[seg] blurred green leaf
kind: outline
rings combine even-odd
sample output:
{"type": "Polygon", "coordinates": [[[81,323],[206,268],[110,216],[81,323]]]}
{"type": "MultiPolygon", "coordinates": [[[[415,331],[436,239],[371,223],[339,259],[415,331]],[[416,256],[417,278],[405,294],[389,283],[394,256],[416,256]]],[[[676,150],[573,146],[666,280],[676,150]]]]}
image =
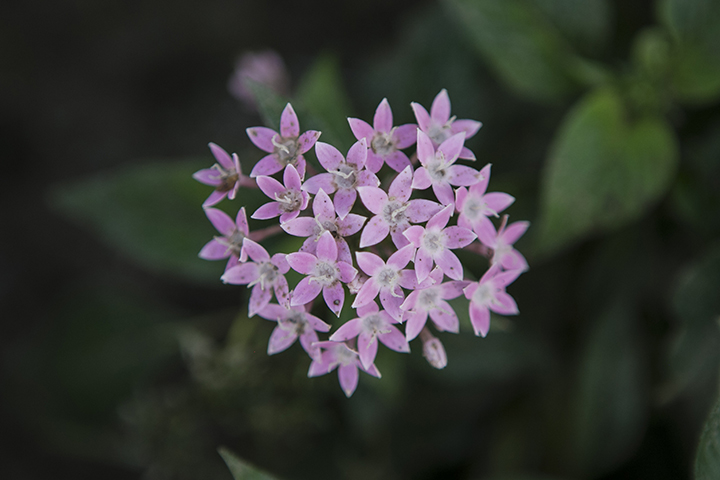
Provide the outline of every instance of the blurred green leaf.
{"type": "Polygon", "coordinates": [[[573,45],[579,45],[590,51],[597,51],[605,45],[611,32],[611,10],[610,3],[605,0],[586,0],[579,2],[575,0],[531,0],[563,35],[567,39],[573,42],[573,45]]]}
{"type": "Polygon", "coordinates": [[[708,417],[703,429],[697,451],[694,470],[695,480],[715,480],[720,478],[720,400],[719,398],[708,417]]]}
{"type": "Polygon", "coordinates": [[[658,5],[660,20],[669,30],[675,41],[673,56],[672,81],[676,94],[680,100],[695,103],[716,100],[720,94],[720,25],[720,3],[715,0],[661,0],[658,5]]]}
{"type": "Polygon", "coordinates": [[[218,451],[233,475],[234,480],[277,480],[277,478],[258,469],[247,462],[239,458],[225,447],[220,447],[218,451]]]}
{"type": "MultiPolygon", "coordinates": [[[[202,211],[201,204],[211,191],[211,187],[199,183],[192,178],[192,173],[202,168],[207,168],[211,162],[207,160],[151,162],[129,166],[72,184],[58,186],[52,190],[49,199],[52,206],[68,217],[87,227],[97,234],[110,246],[151,271],[180,276],[192,281],[218,284],[224,268],[223,262],[209,262],[198,258],[198,252],[217,233],[202,211]]],[[[246,195],[239,193],[250,213],[262,203],[263,195],[246,195]]]]}
{"type": "Polygon", "coordinates": [[[574,408],[571,419],[571,445],[572,459],[568,461],[577,472],[597,476],[612,469],[631,456],[639,445],[646,427],[648,412],[648,389],[644,356],[636,330],[636,319],[632,310],[625,302],[617,301],[601,314],[590,333],[580,364],[574,408]]]}
{"type": "Polygon", "coordinates": [[[302,79],[298,88],[297,98],[302,103],[303,111],[307,113],[309,122],[311,128],[320,130],[322,134],[321,140],[331,144],[340,150],[344,155],[355,140],[348,125],[347,117],[352,115],[350,100],[344,87],[339,63],[336,57],[326,54],[319,57],[302,79]]]}
{"type": "Polygon", "coordinates": [[[618,95],[610,90],[599,90],[588,95],[569,113],[560,128],[546,163],[542,181],[540,222],[538,248],[546,253],[593,233],[616,228],[639,218],[667,191],[674,176],[678,159],[678,146],[673,132],[663,119],[649,116],[631,120],[618,95]]]}
{"type": "Polygon", "coordinates": [[[280,118],[283,110],[289,101],[281,96],[272,89],[262,83],[246,78],[245,83],[254,96],[256,102],[261,116],[266,126],[276,131],[279,131],[280,118]]]}
{"type": "Polygon", "coordinates": [[[580,87],[573,77],[571,71],[578,60],[569,45],[536,5],[527,0],[446,0],[445,2],[481,54],[513,89],[532,98],[541,100],[562,98],[577,91],[580,87]]]}

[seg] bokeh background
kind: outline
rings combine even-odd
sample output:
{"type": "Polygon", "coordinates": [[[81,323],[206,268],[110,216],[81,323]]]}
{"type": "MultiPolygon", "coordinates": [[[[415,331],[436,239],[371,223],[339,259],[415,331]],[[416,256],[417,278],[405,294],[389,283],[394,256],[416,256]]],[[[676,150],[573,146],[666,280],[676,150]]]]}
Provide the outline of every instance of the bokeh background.
{"type": "MultiPolygon", "coordinates": [[[[2,153],[0,253],[0,436],[1,479],[231,479],[217,448],[234,453],[234,478],[261,478],[243,466],[246,461],[281,479],[657,479],[720,478],[718,387],[720,328],[720,3],[712,0],[606,0],[285,1],[25,1],[0,4],[0,149],[2,153]],[[441,334],[450,362],[442,372],[429,367],[414,342],[412,355],[378,354],[381,381],[363,375],[352,399],[345,399],[334,375],[307,380],[308,360],[298,345],[272,358],[264,353],[273,324],[246,316],[246,289],[218,282],[224,262],[202,262],[196,254],[215,232],[199,206],[209,191],[189,176],[214,162],[206,146],[210,140],[240,154],[247,170],[259,157],[243,131],[265,121],[257,109],[229,94],[228,83],[240,53],[273,49],[284,59],[290,81],[286,92],[256,89],[264,113],[293,98],[303,127],[323,129],[323,139],[346,150],[352,139],[344,117],[370,118],[381,98],[388,97],[398,123],[412,122],[411,100],[428,106],[442,87],[448,89],[455,115],[485,123],[469,144],[482,164],[493,163],[490,189],[515,195],[510,220],[531,220],[531,230],[517,245],[532,267],[509,288],[522,313],[516,318],[494,317],[488,338],[475,338],[466,319],[460,335],[441,334]]],[[[462,256],[471,274],[480,275],[487,266],[470,253],[462,256]]],[[[261,200],[242,194],[239,201],[221,204],[231,213],[261,200]]]]}

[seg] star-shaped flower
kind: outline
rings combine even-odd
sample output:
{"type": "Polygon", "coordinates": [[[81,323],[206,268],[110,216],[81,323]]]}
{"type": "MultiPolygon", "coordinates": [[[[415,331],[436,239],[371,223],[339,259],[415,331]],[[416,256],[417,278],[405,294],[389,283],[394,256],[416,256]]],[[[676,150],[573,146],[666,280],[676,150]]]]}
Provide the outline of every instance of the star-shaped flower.
{"type": "Polygon", "coordinates": [[[211,168],[201,170],[193,174],[193,178],[202,183],[208,185],[215,187],[215,189],[205,201],[202,207],[207,207],[212,206],[218,203],[227,196],[230,200],[234,199],[241,184],[246,184],[252,181],[243,175],[237,154],[233,153],[232,157],[223,149],[217,145],[211,142],[209,146],[213,155],[217,161],[211,168]]]}
{"type": "Polygon", "coordinates": [[[354,204],[357,196],[357,188],[361,186],[368,186],[377,187],[380,183],[374,173],[364,169],[367,155],[367,148],[365,139],[361,139],[352,146],[348,152],[347,161],[334,146],[321,142],[316,143],[315,149],[318,160],[328,173],[317,174],[307,180],[302,188],[311,194],[317,194],[321,189],[328,194],[335,192],[334,199],[335,209],[341,219],[345,218],[354,204]]]}
{"type": "Polygon", "coordinates": [[[326,374],[338,367],[338,374],[339,382],[343,391],[348,398],[353,394],[357,386],[359,378],[358,368],[373,376],[380,378],[380,373],[373,364],[366,370],[362,365],[356,352],[350,348],[343,342],[339,342],[326,341],[315,344],[323,350],[320,360],[313,360],[309,368],[308,377],[314,377],[326,374]]]}
{"type": "Polygon", "coordinates": [[[301,306],[286,308],[276,304],[268,304],[256,313],[267,320],[276,321],[277,325],[271,335],[268,345],[268,356],[286,350],[299,338],[303,348],[313,360],[320,360],[321,349],[316,345],[318,341],[317,332],[326,332],[330,331],[330,326],[315,316],[309,313],[307,306],[301,306]]]}
{"type": "Polygon", "coordinates": [[[285,306],[289,306],[289,289],[287,281],[283,275],[289,271],[289,266],[285,258],[285,254],[278,253],[270,257],[267,251],[262,246],[246,237],[243,241],[243,249],[252,261],[245,262],[229,269],[221,278],[224,283],[237,284],[246,284],[253,288],[249,303],[249,317],[253,316],[270,302],[272,296],[271,289],[275,290],[275,295],[279,303],[285,306]]]}
{"type": "Polygon", "coordinates": [[[359,357],[364,369],[370,368],[374,362],[378,348],[378,340],[391,349],[403,353],[409,353],[410,349],[409,344],[400,330],[392,324],[397,323],[387,312],[379,310],[377,305],[374,301],[357,309],[359,317],[345,323],[330,337],[330,341],[346,341],[357,337],[357,344],[359,357]]]}
{"type": "Polygon", "coordinates": [[[199,257],[208,260],[218,260],[230,257],[226,266],[226,271],[232,267],[237,265],[239,261],[245,262],[247,259],[247,253],[242,251],[243,240],[249,235],[248,225],[244,206],[239,210],[235,222],[223,211],[213,208],[206,208],[205,212],[209,220],[222,236],[216,236],[204,246],[199,253],[199,257]]]}
{"type": "Polygon", "coordinates": [[[525,232],[529,226],[529,222],[525,221],[515,222],[505,227],[507,216],[504,216],[503,221],[498,231],[496,231],[492,222],[483,223],[478,233],[478,237],[482,243],[493,250],[493,256],[491,260],[491,265],[500,265],[506,270],[518,270],[523,271],[528,269],[528,265],[526,260],[523,255],[512,246],[525,232]]]}
{"type": "Polygon", "coordinates": [[[280,216],[280,222],[285,222],[295,218],[306,208],[309,202],[309,197],[308,193],[301,190],[301,180],[297,171],[293,165],[286,165],[283,177],[284,185],[270,176],[258,176],[256,179],[258,186],[267,196],[276,201],[265,204],[260,207],[253,213],[252,218],[257,219],[268,219],[280,216]]]}
{"type": "Polygon", "coordinates": [[[338,261],[338,252],[337,245],[330,232],[325,231],[317,242],[316,255],[304,252],[297,252],[287,255],[287,262],[294,270],[307,276],[300,281],[293,292],[291,302],[292,306],[303,305],[313,300],[322,291],[326,304],[335,315],[339,316],[343,306],[345,294],[342,284],[352,281],[358,271],[352,265],[343,261],[338,261]]]}
{"type": "Polygon", "coordinates": [[[517,306],[513,298],[505,292],[506,287],[516,279],[522,272],[522,270],[502,271],[499,264],[490,268],[478,282],[474,282],[463,289],[465,297],[470,300],[469,311],[471,322],[476,336],[486,336],[488,332],[490,323],[490,311],[505,315],[514,315],[519,313],[517,306]]]}
{"type": "Polygon", "coordinates": [[[490,175],[491,164],[487,164],[480,172],[481,178],[479,182],[473,185],[468,189],[461,187],[456,190],[456,209],[460,214],[458,220],[458,225],[472,230],[479,235],[481,227],[483,223],[491,223],[488,217],[493,216],[497,217],[499,213],[509,206],[514,202],[515,198],[508,194],[500,192],[486,193],[490,175]]]}
{"type": "Polygon", "coordinates": [[[250,175],[252,178],[262,175],[271,175],[280,171],[290,164],[295,166],[301,178],[305,177],[306,163],[303,154],[310,150],[320,136],[320,132],[311,130],[307,131],[300,135],[299,121],[290,103],[288,103],[282,113],[280,124],[280,134],[267,127],[253,127],[246,130],[250,139],[259,149],[270,153],[257,162],[250,175]]]}
{"type": "Polygon", "coordinates": [[[448,276],[455,280],[463,280],[463,268],[457,256],[450,250],[464,247],[473,242],[477,237],[471,230],[457,226],[446,227],[454,209],[454,205],[448,205],[430,219],[424,228],[418,225],[410,227],[403,233],[406,237],[418,250],[414,262],[418,282],[422,282],[429,274],[434,263],[448,276]]]}
{"type": "Polygon", "coordinates": [[[357,139],[366,139],[368,149],[367,168],[374,173],[378,172],[386,162],[394,171],[400,172],[410,165],[410,160],[401,150],[412,146],[416,141],[416,124],[409,124],[393,127],[393,118],[390,106],[385,97],[376,109],[373,121],[373,127],[363,120],[355,118],[348,118],[351,130],[357,139]]]}
{"type": "Polygon", "coordinates": [[[392,181],[387,194],[382,189],[374,187],[358,187],[363,204],[375,215],[368,223],[363,230],[360,241],[361,248],[377,244],[383,240],[390,233],[396,247],[401,248],[410,242],[401,234],[410,226],[410,222],[417,223],[425,222],[440,210],[443,206],[429,200],[421,199],[409,200],[412,190],[412,167],[408,166],[392,181]]]}
{"type": "Polygon", "coordinates": [[[422,166],[415,171],[412,188],[423,190],[431,186],[438,200],[445,205],[454,204],[454,196],[452,186],[467,186],[472,185],[480,181],[480,172],[470,167],[454,164],[462,148],[465,133],[461,132],[444,141],[436,150],[428,136],[424,132],[417,130],[417,155],[422,166]]]}
{"type": "MultiPolygon", "coordinates": [[[[453,135],[461,132],[465,132],[465,140],[475,135],[482,125],[482,123],[474,120],[456,120],[455,116],[450,117],[451,104],[447,92],[444,88],[434,99],[431,108],[431,113],[429,114],[422,105],[413,102],[411,104],[420,128],[424,132],[429,136],[432,141],[434,146],[437,147],[453,135]]],[[[475,158],[473,152],[463,146],[458,158],[474,160],[475,158]]]]}

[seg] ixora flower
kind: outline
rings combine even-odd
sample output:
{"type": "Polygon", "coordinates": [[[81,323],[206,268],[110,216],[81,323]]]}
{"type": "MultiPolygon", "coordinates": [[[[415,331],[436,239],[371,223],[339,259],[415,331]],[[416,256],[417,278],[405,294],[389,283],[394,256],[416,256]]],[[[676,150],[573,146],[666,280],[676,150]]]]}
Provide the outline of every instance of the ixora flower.
{"type": "Polygon", "coordinates": [[[428,136],[424,132],[417,130],[417,155],[422,166],[415,171],[412,188],[423,190],[431,186],[438,200],[445,205],[454,204],[454,196],[452,186],[469,186],[479,182],[481,178],[480,172],[470,167],[454,164],[462,148],[465,133],[461,132],[444,141],[436,150],[428,136]]]}
{"type": "Polygon", "coordinates": [[[329,339],[337,342],[350,340],[357,337],[357,348],[360,360],[364,369],[368,369],[374,362],[378,348],[378,340],[392,350],[403,353],[410,353],[410,347],[402,332],[392,324],[400,322],[394,320],[386,311],[379,311],[377,304],[374,301],[357,309],[359,317],[344,323],[329,339]]]}
{"type": "MultiPolygon", "coordinates": [[[[482,125],[482,123],[474,120],[457,120],[454,116],[450,117],[451,104],[446,90],[442,89],[432,102],[430,115],[421,104],[411,103],[417,121],[421,130],[428,135],[436,148],[438,146],[453,135],[461,132],[465,132],[465,140],[475,135],[482,125]]],[[[458,158],[474,160],[475,156],[472,151],[463,146],[458,158]]]]}
{"type": "Polygon", "coordinates": [[[338,261],[338,250],[337,245],[330,232],[325,231],[317,242],[316,255],[304,252],[295,252],[287,255],[287,262],[294,270],[307,276],[301,280],[293,291],[291,305],[303,305],[313,300],[322,291],[326,303],[330,310],[339,317],[344,303],[345,294],[342,284],[352,281],[358,271],[352,265],[343,261],[338,261]]]}
{"type": "Polygon", "coordinates": [[[470,300],[469,310],[470,318],[476,336],[486,336],[488,332],[490,323],[490,311],[505,315],[514,315],[519,313],[517,306],[513,298],[505,292],[506,287],[516,279],[522,272],[522,270],[502,271],[499,265],[493,265],[478,282],[474,282],[464,288],[463,292],[466,298],[470,300]]]}
{"type": "Polygon", "coordinates": [[[237,284],[247,284],[248,288],[254,285],[249,303],[249,317],[253,316],[270,302],[272,296],[271,287],[275,292],[275,296],[280,304],[289,306],[289,290],[287,281],[284,276],[289,270],[289,266],[285,258],[285,254],[277,253],[271,258],[268,253],[262,246],[246,237],[243,241],[243,249],[253,262],[242,263],[228,270],[221,278],[224,283],[237,284]]]}
{"type": "Polygon", "coordinates": [[[368,223],[363,230],[360,241],[361,248],[377,244],[386,238],[389,232],[396,247],[401,248],[410,242],[401,234],[410,226],[410,222],[417,223],[425,222],[440,210],[443,206],[429,200],[421,199],[409,200],[412,190],[412,167],[408,166],[394,179],[390,186],[387,195],[383,189],[372,187],[359,187],[358,192],[364,205],[375,215],[368,223]]]}
{"type": "Polygon", "coordinates": [[[321,349],[315,344],[319,341],[317,332],[326,332],[330,331],[330,326],[315,316],[308,313],[308,306],[300,306],[288,308],[275,304],[269,304],[257,312],[259,316],[272,321],[276,321],[277,325],[271,334],[268,346],[268,356],[286,350],[299,338],[303,348],[313,360],[320,360],[321,349]]]}
{"type": "Polygon", "coordinates": [[[333,203],[325,192],[321,188],[313,201],[313,209],[314,217],[299,217],[281,224],[281,228],[291,235],[302,237],[308,237],[301,248],[302,252],[315,253],[319,238],[326,232],[330,232],[335,240],[339,252],[338,259],[351,264],[352,260],[349,247],[344,237],[358,233],[367,218],[356,214],[349,214],[343,219],[339,219],[336,214],[333,203]]]}
{"type": "Polygon", "coordinates": [[[317,194],[321,189],[328,194],[335,192],[334,201],[335,210],[342,220],[346,217],[355,203],[359,186],[368,186],[377,187],[380,183],[375,174],[363,168],[367,157],[367,148],[365,139],[361,139],[352,146],[348,152],[347,161],[334,146],[321,142],[316,142],[315,149],[318,160],[328,173],[317,174],[307,180],[302,188],[311,194],[317,194]]]}
{"type": "Polygon", "coordinates": [[[243,241],[249,234],[248,225],[244,206],[238,212],[235,222],[229,216],[221,210],[213,208],[206,208],[205,212],[209,220],[222,236],[216,236],[204,246],[199,253],[199,257],[208,260],[217,260],[229,258],[225,271],[238,264],[238,260],[244,262],[247,260],[247,253],[242,250],[243,241]]]}
{"type": "Polygon", "coordinates": [[[299,121],[290,103],[288,103],[282,113],[280,124],[280,134],[268,127],[253,127],[246,130],[250,139],[259,149],[270,153],[257,162],[249,177],[253,178],[262,175],[272,175],[282,170],[288,165],[294,165],[302,179],[305,175],[306,163],[303,154],[310,150],[315,144],[320,135],[318,131],[309,130],[300,135],[299,121]]]}
{"type": "Polygon", "coordinates": [[[201,170],[193,174],[193,178],[202,183],[208,185],[215,187],[215,189],[205,201],[202,207],[207,207],[212,206],[218,203],[227,196],[230,200],[234,199],[240,186],[253,184],[251,180],[245,178],[242,173],[238,155],[233,152],[232,157],[223,149],[217,145],[211,142],[209,146],[213,155],[217,161],[211,168],[201,170]]]}
{"type": "Polygon", "coordinates": [[[356,252],[356,256],[359,267],[370,277],[360,289],[353,303],[353,308],[361,307],[373,301],[379,293],[381,303],[389,315],[399,322],[402,318],[402,312],[400,307],[404,300],[404,293],[402,288],[413,289],[418,285],[414,270],[402,270],[412,260],[415,254],[415,246],[407,245],[391,255],[386,263],[377,255],[367,252],[356,252]]]}
{"type": "Polygon", "coordinates": [[[412,146],[416,141],[416,124],[409,124],[393,127],[393,120],[392,111],[386,98],[384,98],[376,109],[372,127],[365,121],[355,118],[348,118],[350,127],[357,140],[366,139],[368,149],[367,168],[374,173],[378,172],[386,162],[394,171],[400,172],[410,165],[410,160],[401,150],[412,146]]]}
{"type": "Polygon", "coordinates": [[[491,222],[483,225],[478,233],[478,237],[482,243],[493,250],[493,255],[491,261],[491,265],[500,265],[506,270],[517,270],[524,271],[528,269],[528,265],[523,255],[511,246],[525,233],[530,223],[526,221],[515,222],[506,227],[507,216],[504,216],[500,227],[497,232],[491,222]]]}
{"type": "Polygon", "coordinates": [[[424,282],[419,285],[418,289],[410,293],[401,307],[405,312],[403,317],[406,321],[406,337],[408,341],[413,340],[424,328],[429,315],[438,330],[459,333],[459,320],[453,308],[445,301],[456,298],[462,294],[464,288],[471,282],[465,281],[453,281],[442,283],[443,273],[439,268],[435,268],[424,282]]]}
{"type": "Polygon", "coordinates": [[[418,282],[422,282],[430,274],[433,264],[438,265],[445,275],[455,280],[463,280],[463,270],[462,265],[456,255],[450,249],[462,248],[473,242],[477,237],[471,230],[457,226],[446,227],[454,209],[454,205],[448,205],[430,219],[424,228],[418,225],[410,227],[403,233],[413,246],[418,249],[414,262],[418,282]]]}
{"type": "Polygon", "coordinates": [[[339,382],[343,391],[348,398],[353,394],[357,386],[359,378],[358,368],[377,378],[381,377],[380,373],[373,363],[368,369],[364,368],[358,357],[358,354],[353,350],[344,342],[339,342],[326,341],[314,344],[323,350],[320,360],[313,360],[309,368],[308,377],[314,377],[326,374],[338,367],[338,374],[339,382]]]}
{"type": "Polygon", "coordinates": [[[279,216],[281,223],[296,218],[307,206],[309,202],[309,196],[307,192],[301,191],[301,180],[297,171],[293,165],[286,165],[283,177],[284,185],[270,176],[258,176],[256,179],[258,186],[267,196],[276,201],[265,204],[260,207],[253,213],[252,218],[257,219],[269,219],[279,216]]]}

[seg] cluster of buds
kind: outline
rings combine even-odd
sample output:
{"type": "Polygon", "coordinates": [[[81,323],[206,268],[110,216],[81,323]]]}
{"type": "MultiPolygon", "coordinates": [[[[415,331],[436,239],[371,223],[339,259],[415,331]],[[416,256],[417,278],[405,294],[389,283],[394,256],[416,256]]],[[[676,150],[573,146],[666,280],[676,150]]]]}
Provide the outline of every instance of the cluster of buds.
{"type": "Polygon", "coordinates": [[[449,300],[463,296],[468,300],[469,316],[476,335],[485,337],[490,327],[490,311],[504,315],[518,314],[517,305],[505,288],[527,269],[525,258],[512,246],[528,227],[527,221],[508,224],[504,215],[497,230],[492,220],[513,203],[515,197],[499,192],[487,193],[491,165],[478,170],[455,162],[459,159],[476,160],[464,142],[478,131],[482,123],[450,117],[450,100],[444,89],[435,97],[429,114],[420,104],[411,104],[418,124],[394,126],[391,107],[385,98],[376,109],[372,126],[361,119],[348,118],[350,127],[357,140],[345,155],[332,145],[318,141],[321,132],[307,131],[301,134],[298,119],[290,103],[282,113],[279,133],[265,126],[246,129],[251,142],[268,154],[259,160],[248,177],[243,174],[237,157],[210,143],[217,164],[193,175],[198,181],[216,187],[202,206],[219,234],[202,249],[199,257],[210,260],[229,259],[221,281],[251,287],[248,316],[258,315],[277,324],[269,339],[268,354],[284,351],[298,339],[311,360],[308,376],[313,377],[338,369],[340,385],[348,397],[356,390],[360,370],[376,377],[381,375],[374,364],[379,342],[396,352],[410,352],[409,342],[419,337],[424,355],[433,367],[444,368],[448,360],[441,341],[429,331],[428,316],[437,331],[459,333],[459,319],[449,300]],[[252,219],[266,220],[278,217],[280,224],[250,233],[244,206],[235,220],[212,206],[244,187],[258,188],[271,200],[252,213],[252,219]],[[343,308],[354,308],[356,317],[339,326],[322,342],[317,333],[329,333],[332,326],[310,313],[320,293],[326,306],[339,318],[343,308]],[[259,242],[268,235],[282,232],[306,239],[297,252],[270,254],[259,242]],[[455,249],[464,249],[488,258],[488,270],[479,281],[468,280],[455,249]],[[313,148],[324,173],[315,173],[303,155],[313,148]],[[291,289],[285,276],[291,269],[305,276],[291,289]],[[415,145],[417,151],[410,157],[403,151],[415,145]],[[381,189],[380,172],[388,185],[381,189]]]}

